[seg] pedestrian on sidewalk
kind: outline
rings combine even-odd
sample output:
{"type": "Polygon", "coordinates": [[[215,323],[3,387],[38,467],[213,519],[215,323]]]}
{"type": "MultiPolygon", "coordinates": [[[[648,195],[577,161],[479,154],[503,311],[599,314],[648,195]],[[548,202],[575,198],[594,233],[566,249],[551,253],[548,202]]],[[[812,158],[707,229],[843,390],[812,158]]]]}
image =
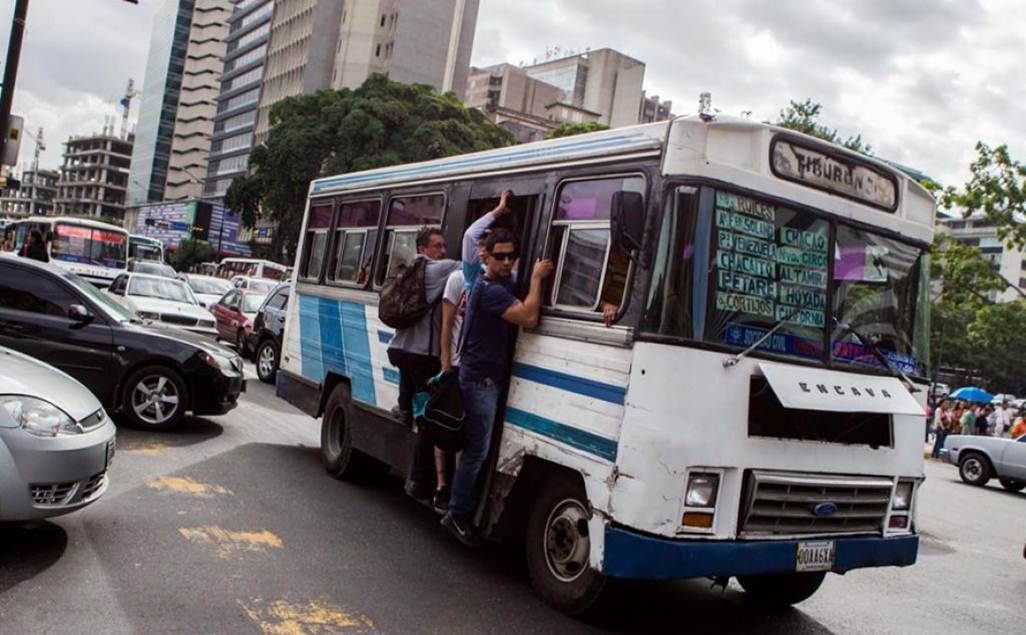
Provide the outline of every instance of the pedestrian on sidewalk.
{"type": "Polygon", "coordinates": [[[934,458],[939,458],[940,452],[949,433],[951,427],[952,413],[948,400],[942,400],[935,410],[933,420],[933,424],[935,437],[935,441],[931,455],[934,458]]]}
{"type": "Polygon", "coordinates": [[[1011,428],[1012,412],[1008,404],[1007,400],[1003,400],[997,409],[994,410],[989,421],[991,435],[997,437],[1001,437],[1011,428]]]}
{"type": "Polygon", "coordinates": [[[972,435],[975,430],[975,424],[976,418],[974,409],[971,405],[963,408],[959,417],[960,435],[972,435]]]}

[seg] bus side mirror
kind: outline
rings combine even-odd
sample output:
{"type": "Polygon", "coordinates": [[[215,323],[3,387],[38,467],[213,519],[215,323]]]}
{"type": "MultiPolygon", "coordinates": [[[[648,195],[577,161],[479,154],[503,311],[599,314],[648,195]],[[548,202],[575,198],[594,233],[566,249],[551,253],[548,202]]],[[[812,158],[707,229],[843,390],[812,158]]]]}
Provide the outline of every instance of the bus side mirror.
{"type": "Polygon", "coordinates": [[[636,259],[636,254],[641,251],[645,217],[644,201],[641,193],[630,191],[618,191],[613,193],[611,203],[611,236],[614,246],[617,246],[630,255],[632,259],[636,259]]]}

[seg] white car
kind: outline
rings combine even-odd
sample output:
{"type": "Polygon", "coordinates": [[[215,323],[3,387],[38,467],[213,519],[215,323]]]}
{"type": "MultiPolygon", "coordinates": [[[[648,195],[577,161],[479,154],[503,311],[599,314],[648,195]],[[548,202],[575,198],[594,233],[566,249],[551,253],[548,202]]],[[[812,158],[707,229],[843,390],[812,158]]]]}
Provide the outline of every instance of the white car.
{"type": "Polygon", "coordinates": [[[216,323],[213,315],[199,303],[189,286],[184,281],[146,274],[126,273],[118,276],[106,291],[141,318],[157,321],[193,332],[216,337],[216,323]]]}
{"type": "Polygon", "coordinates": [[[237,275],[231,278],[231,283],[235,288],[254,291],[263,294],[269,294],[280,281],[266,278],[260,278],[241,275],[237,275]]]}
{"type": "Polygon", "coordinates": [[[185,274],[185,280],[193,292],[196,298],[203,307],[209,308],[234,287],[230,281],[212,276],[193,274],[185,274]]]}
{"type": "Polygon", "coordinates": [[[1026,488],[1026,435],[1022,435],[1015,439],[990,437],[985,435],[951,435],[946,438],[940,454],[952,464],[958,466],[961,479],[970,485],[983,486],[992,478],[998,478],[1001,486],[1007,490],[1017,492],[1026,488]]]}
{"type": "Polygon", "coordinates": [[[61,515],[88,505],[102,497],[108,486],[107,471],[115,449],[116,428],[96,397],[80,383],[65,373],[36,359],[0,346],[0,521],[25,521],[61,515]]]}

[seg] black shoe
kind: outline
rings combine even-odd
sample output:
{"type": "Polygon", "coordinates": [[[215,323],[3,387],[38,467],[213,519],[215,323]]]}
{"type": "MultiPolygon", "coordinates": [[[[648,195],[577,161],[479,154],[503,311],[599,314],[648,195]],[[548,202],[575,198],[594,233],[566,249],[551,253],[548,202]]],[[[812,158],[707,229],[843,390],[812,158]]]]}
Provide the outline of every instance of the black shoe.
{"type": "Polygon", "coordinates": [[[435,492],[433,500],[433,507],[436,513],[443,515],[447,513],[449,505],[450,491],[449,487],[443,487],[435,492]]]}
{"type": "Polygon", "coordinates": [[[473,548],[477,548],[481,546],[482,542],[468,522],[457,518],[451,515],[451,513],[447,513],[441,520],[441,524],[458,540],[467,547],[473,548]]]}
{"type": "Polygon", "coordinates": [[[406,494],[412,498],[419,501],[428,502],[432,502],[432,495],[431,486],[428,484],[411,480],[407,480],[404,489],[406,494]]]}

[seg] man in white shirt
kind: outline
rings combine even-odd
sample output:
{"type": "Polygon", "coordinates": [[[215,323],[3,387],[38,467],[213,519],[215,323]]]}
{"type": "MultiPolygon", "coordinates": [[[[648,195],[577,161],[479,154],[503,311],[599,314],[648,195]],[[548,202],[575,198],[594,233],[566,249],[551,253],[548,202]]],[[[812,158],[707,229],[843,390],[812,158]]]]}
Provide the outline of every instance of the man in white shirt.
{"type": "Polygon", "coordinates": [[[1008,406],[1007,401],[1002,401],[1000,405],[992,414],[989,421],[991,436],[1000,437],[1004,435],[1006,428],[1009,428],[1011,424],[1012,414],[1011,410],[1008,406]]]}

